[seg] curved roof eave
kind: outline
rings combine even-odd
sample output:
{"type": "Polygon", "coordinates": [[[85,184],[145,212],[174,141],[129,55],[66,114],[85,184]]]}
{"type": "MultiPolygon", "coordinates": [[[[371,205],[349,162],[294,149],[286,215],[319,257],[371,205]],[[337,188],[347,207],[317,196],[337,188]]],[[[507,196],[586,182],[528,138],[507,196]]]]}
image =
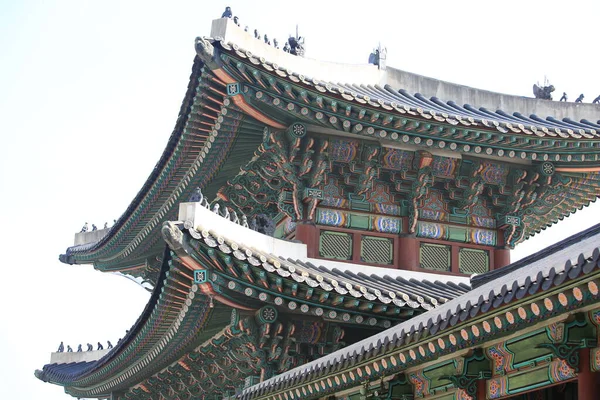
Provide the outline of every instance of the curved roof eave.
{"type": "MultiPolygon", "coordinates": [[[[423,334],[425,338],[442,334],[465,322],[475,319],[481,319],[481,316],[515,300],[538,296],[541,292],[565,285],[570,285],[572,281],[580,281],[590,276],[598,277],[600,265],[598,242],[600,235],[600,225],[596,225],[588,230],[574,236],[557,245],[542,251],[527,263],[520,264],[507,274],[492,277],[479,286],[439,307],[347,347],[281,374],[244,390],[238,399],[243,400],[262,398],[274,392],[290,391],[299,384],[304,385],[348,367],[348,363],[367,363],[393,350],[410,344],[414,345],[422,342],[423,334]],[[524,293],[524,297],[519,297],[513,288],[518,288],[518,293],[524,293]],[[301,382],[296,378],[302,376],[301,382]]],[[[590,302],[597,301],[597,285],[586,285],[592,294],[585,298],[590,302]]],[[[541,314],[540,319],[546,319],[545,315],[541,314]]],[[[513,329],[520,326],[514,323],[513,329]]],[[[567,306],[564,310],[572,310],[567,306]]]]}
{"type": "Polygon", "coordinates": [[[187,90],[182,103],[174,129],[169,138],[166,146],[161,156],[143,185],[129,205],[107,234],[98,241],[94,243],[68,247],[66,252],[59,257],[61,262],[72,264],[74,261],[72,257],[72,253],[83,252],[89,252],[97,249],[113,239],[119,232],[123,230],[126,220],[133,214],[140,204],[150,191],[160,173],[165,167],[173,152],[179,140],[188,117],[193,99],[197,89],[198,79],[204,64],[197,55],[194,60],[187,90]]]}

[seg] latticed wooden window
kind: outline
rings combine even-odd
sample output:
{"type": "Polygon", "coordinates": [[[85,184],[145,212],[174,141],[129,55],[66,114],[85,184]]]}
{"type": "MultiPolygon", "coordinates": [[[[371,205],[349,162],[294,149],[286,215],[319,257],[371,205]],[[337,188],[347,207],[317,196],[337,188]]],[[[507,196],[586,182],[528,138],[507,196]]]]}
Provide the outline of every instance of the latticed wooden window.
{"type": "Polygon", "coordinates": [[[450,246],[425,243],[421,243],[420,250],[420,267],[425,269],[441,271],[450,271],[451,267],[451,248],[450,246]]]}
{"type": "Polygon", "coordinates": [[[347,233],[323,231],[320,236],[320,240],[319,253],[321,257],[338,259],[343,260],[350,260],[352,257],[352,235],[347,233]]]}
{"type": "Polygon", "coordinates": [[[488,251],[484,250],[464,248],[459,249],[459,272],[466,274],[483,273],[489,271],[489,255],[488,251]]]}
{"type": "Polygon", "coordinates": [[[361,259],[363,262],[380,264],[392,264],[393,260],[393,241],[388,238],[368,236],[363,236],[361,242],[361,259]]]}

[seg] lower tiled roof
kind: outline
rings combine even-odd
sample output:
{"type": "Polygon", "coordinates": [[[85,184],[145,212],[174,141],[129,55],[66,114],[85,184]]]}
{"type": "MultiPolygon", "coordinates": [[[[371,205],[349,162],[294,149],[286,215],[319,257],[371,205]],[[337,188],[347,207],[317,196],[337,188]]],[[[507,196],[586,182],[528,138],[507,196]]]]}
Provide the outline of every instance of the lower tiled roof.
{"type": "Polygon", "coordinates": [[[507,266],[501,269],[491,271],[471,277],[471,285],[476,288],[486,283],[505,275],[510,272],[522,269],[528,265],[541,259],[548,257],[548,254],[554,254],[558,258],[558,262],[565,262],[565,258],[561,258],[557,255],[561,250],[566,249],[575,244],[581,243],[580,246],[583,252],[586,243],[593,248],[595,248],[594,239],[588,242],[588,239],[596,237],[600,229],[600,224],[597,224],[577,234],[567,238],[533,254],[507,266]]]}
{"type": "MultiPolygon", "coordinates": [[[[419,315],[394,327],[319,359],[301,366],[244,390],[238,399],[249,400],[276,391],[280,391],[300,383],[309,382],[324,375],[343,370],[356,363],[418,341],[424,334],[433,335],[518,299],[535,295],[586,275],[597,273],[600,269],[600,224],[566,240],[567,245],[550,248],[541,252],[533,262],[522,264],[511,271],[491,280],[429,312],[419,315]]],[[[592,297],[579,292],[581,306],[585,305],[582,301],[598,301],[598,288],[595,283],[588,286],[592,297]]]]}

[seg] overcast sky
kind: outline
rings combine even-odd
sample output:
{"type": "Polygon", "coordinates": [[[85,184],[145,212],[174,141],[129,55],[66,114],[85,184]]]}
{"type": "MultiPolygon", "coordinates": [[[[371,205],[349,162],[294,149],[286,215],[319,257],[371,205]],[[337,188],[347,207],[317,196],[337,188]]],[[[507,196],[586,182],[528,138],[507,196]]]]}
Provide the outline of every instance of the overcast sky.
{"type": "MultiPolygon", "coordinates": [[[[194,56],[194,37],[209,35],[211,23],[229,4],[242,23],[283,41],[298,25],[300,34],[306,38],[307,57],[347,63],[365,63],[371,50],[380,42],[388,48],[388,66],[478,88],[530,97],[532,84],[547,77],[560,94],[565,90],[572,101],[583,92],[588,103],[600,93],[598,42],[599,1],[495,1],[415,1],[232,1],[228,2],[182,1],[0,1],[0,199],[2,288],[0,292],[0,399],[67,399],[62,388],[37,381],[32,372],[47,363],[61,340],[74,347],[79,343],[116,342],[135,321],[149,297],[147,292],[127,279],[94,271],[92,267],[62,265],[57,258],[72,243],[73,235],[86,221],[100,226],[119,217],[150,174],[172,132],[187,85],[194,56]]],[[[580,212],[517,249],[514,260],[599,221],[598,206],[580,212]]]]}

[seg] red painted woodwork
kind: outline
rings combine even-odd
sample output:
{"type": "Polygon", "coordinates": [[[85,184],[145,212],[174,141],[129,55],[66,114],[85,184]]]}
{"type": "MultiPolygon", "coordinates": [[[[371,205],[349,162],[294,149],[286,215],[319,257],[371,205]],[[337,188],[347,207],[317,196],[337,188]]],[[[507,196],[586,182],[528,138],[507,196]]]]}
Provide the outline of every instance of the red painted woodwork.
{"type": "Polygon", "coordinates": [[[411,270],[415,270],[415,271],[419,269],[419,247],[420,245],[419,240],[413,237],[399,237],[398,240],[398,268],[403,269],[411,270]]]}
{"type": "Polygon", "coordinates": [[[578,396],[578,400],[596,400],[599,398],[598,385],[600,378],[600,374],[591,370],[590,361],[590,349],[581,349],[579,355],[580,362],[579,363],[579,369],[577,382],[578,396]]]}
{"type": "Polygon", "coordinates": [[[494,249],[493,256],[494,261],[493,268],[490,264],[490,269],[498,269],[506,266],[510,264],[510,250],[508,249],[494,249]]]}
{"type": "Polygon", "coordinates": [[[296,239],[303,243],[307,245],[307,257],[314,258],[318,257],[319,245],[319,230],[314,224],[308,223],[298,223],[296,227],[296,239]]]}
{"type": "Polygon", "coordinates": [[[481,379],[477,381],[477,389],[476,394],[473,400],[486,400],[487,392],[486,382],[488,382],[484,379],[481,379]]]}

